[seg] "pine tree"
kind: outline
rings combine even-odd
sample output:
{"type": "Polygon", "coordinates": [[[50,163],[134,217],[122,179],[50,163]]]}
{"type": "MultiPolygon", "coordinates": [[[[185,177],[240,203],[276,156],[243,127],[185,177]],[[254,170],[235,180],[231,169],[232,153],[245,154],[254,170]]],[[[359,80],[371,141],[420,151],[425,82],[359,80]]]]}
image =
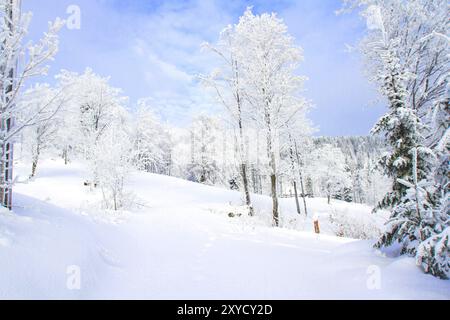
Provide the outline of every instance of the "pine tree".
{"type": "Polygon", "coordinates": [[[384,70],[379,75],[379,80],[382,84],[381,93],[388,98],[389,106],[389,112],[378,121],[373,130],[373,134],[383,133],[387,141],[392,147],[391,153],[383,157],[380,162],[386,174],[394,180],[392,189],[379,204],[377,208],[392,208],[391,218],[388,223],[387,229],[375,246],[379,248],[389,246],[398,242],[401,246],[401,254],[406,254],[414,255],[422,238],[421,231],[424,222],[423,217],[427,216],[432,209],[433,204],[429,189],[432,184],[428,180],[432,171],[432,151],[424,146],[424,139],[421,133],[425,129],[415,111],[406,105],[407,92],[405,86],[406,75],[401,69],[394,46],[379,51],[385,66],[384,70]]]}
{"type": "Polygon", "coordinates": [[[437,102],[432,113],[431,122],[433,126],[431,133],[428,139],[436,155],[436,164],[434,172],[435,190],[434,194],[437,204],[434,210],[426,220],[426,224],[423,231],[423,237],[425,240],[419,246],[416,258],[417,264],[422,267],[424,271],[444,279],[450,279],[450,255],[449,248],[450,226],[450,178],[449,174],[450,152],[450,110],[448,106],[450,98],[450,94],[449,77],[447,77],[447,90],[443,98],[437,102]]]}
{"type": "Polygon", "coordinates": [[[424,228],[423,237],[426,238],[419,246],[417,252],[416,261],[417,265],[421,266],[425,272],[444,279],[450,279],[450,263],[449,240],[450,236],[449,217],[449,213],[450,205],[448,200],[450,195],[447,190],[446,197],[441,197],[441,202],[439,205],[437,210],[427,219],[428,225],[424,228]]]}
{"type": "Polygon", "coordinates": [[[362,43],[363,52],[367,59],[371,73],[378,76],[382,94],[389,98],[390,112],[379,121],[374,130],[375,133],[383,132],[393,151],[381,163],[385,171],[394,181],[393,189],[378,206],[378,208],[392,208],[392,215],[387,231],[377,243],[377,247],[386,246],[397,242],[401,243],[401,253],[416,254],[416,261],[428,273],[448,279],[449,261],[448,241],[449,211],[448,203],[449,189],[448,179],[449,157],[448,130],[449,126],[448,89],[448,67],[450,59],[448,52],[448,1],[440,0],[378,1],[374,0],[344,0],[344,11],[362,7],[362,14],[367,20],[367,26],[370,31],[362,43]]]}
{"type": "Polygon", "coordinates": [[[314,194],[313,183],[312,178],[308,176],[306,179],[306,196],[313,198],[314,198],[314,194]]]}

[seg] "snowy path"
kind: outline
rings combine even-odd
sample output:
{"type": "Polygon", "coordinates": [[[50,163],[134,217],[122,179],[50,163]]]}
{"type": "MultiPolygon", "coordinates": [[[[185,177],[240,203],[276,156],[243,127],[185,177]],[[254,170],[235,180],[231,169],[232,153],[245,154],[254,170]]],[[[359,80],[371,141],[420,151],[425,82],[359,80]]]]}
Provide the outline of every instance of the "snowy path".
{"type": "Polygon", "coordinates": [[[17,187],[16,201],[20,206],[13,215],[0,214],[0,298],[39,298],[88,299],[101,298],[206,299],[355,298],[388,299],[407,298],[450,299],[450,282],[438,280],[422,274],[410,258],[392,259],[376,256],[369,243],[291,230],[269,228],[240,219],[231,219],[223,214],[210,212],[207,208],[239,199],[239,195],[235,193],[193,184],[176,179],[142,174],[133,181],[134,189],[140,199],[146,199],[148,207],[137,212],[127,213],[113,220],[102,215],[84,214],[79,200],[86,196],[78,170],[55,170],[54,165],[48,165],[37,180],[17,187]],[[81,272],[81,290],[67,289],[67,267],[77,265],[81,272]],[[380,288],[370,288],[372,270],[379,271],[380,288]]]}

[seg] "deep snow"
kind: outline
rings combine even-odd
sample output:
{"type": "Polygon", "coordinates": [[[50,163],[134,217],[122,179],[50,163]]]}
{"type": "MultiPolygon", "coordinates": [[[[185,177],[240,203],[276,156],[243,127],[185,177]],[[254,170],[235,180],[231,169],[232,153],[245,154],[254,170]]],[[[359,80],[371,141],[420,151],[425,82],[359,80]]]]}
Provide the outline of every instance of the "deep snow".
{"type": "Polygon", "coordinates": [[[281,207],[286,228],[275,229],[266,226],[269,217],[270,199],[266,197],[254,197],[259,218],[229,218],[227,213],[240,203],[240,193],[196,184],[173,178],[143,173],[134,173],[129,186],[139,204],[133,211],[117,214],[96,209],[100,196],[83,185],[85,174],[81,166],[72,164],[65,167],[60,161],[50,160],[41,165],[37,179],[25,183],[27,168],[17,169],[19,182],[14,190],[14,213],[0,212],[0,298],[57,299],[136,298],[169,299],[333,299],[337,298],[372,299],[450,299],[450,281],[439,280],[422,273],[411,258],[387,258],[372,249],[371,242],[334,237],[326,217],[331,209],[349,215],[371,212],[366,206],[335,202],[330,207],[324,199],[309,199],[310,211],[321,216],[323,235],[312,234],[312,221],[295,215],[293,199],[283,199],[281,207]],[[67,285],[71,265],[79,267],[81,290],[69,290],[67,285]]]}

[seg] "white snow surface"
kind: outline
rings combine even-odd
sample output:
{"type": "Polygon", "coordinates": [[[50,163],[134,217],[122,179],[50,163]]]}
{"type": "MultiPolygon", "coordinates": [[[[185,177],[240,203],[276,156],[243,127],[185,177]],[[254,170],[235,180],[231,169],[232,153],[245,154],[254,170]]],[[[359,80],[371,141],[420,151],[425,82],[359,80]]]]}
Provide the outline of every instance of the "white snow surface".
{"type": "Polygon", "coordinates": [[[349,215],[369,213],[370,207],[335,201],[330,207],[324,199],[308,199],[311,215],[318,214],[323,223],[321,236],[314,234],[312,219],[299,218],[292,199],[282,199],[281,210],[285,228],[271,228],[267,224],[270,213],[270,198],[260,196],[255,198],[258,217],[227,217],[231,209],[241,203],[241,193],[196,184],[178,179],[139,172],[132,175],[128,189],[135,194],[136,208],[127,212],[115,213],[102,211],[98,205],[100,194],[83,185],[86,175],[81,165],[73,164],[66,166],[58,160],[48,160],[41,165],[36,179],[26,182],[27,168],[18,166],[18,183],[15,187],[13,213],[0,211],[0,299],[282,299],[450,299],[450,281],[443,281],[422,273],[411,257],[389,258],[371,248],[374,242],[335,237],[326,218],[327,212],[334,211],[349,215]],[[80,267],[80,289],[70,290],[67,284],[71,276],[70,266],[80,267]]]}

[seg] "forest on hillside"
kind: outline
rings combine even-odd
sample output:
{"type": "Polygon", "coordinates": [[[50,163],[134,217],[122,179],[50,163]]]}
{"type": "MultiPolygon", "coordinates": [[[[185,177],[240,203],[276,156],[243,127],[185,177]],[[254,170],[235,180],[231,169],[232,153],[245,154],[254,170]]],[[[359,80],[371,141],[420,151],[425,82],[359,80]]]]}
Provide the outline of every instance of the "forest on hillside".
{"type": "MultiPolygon", "coordinates": [[[[336,218],[336,203],[341,207],[339,229],[333,236],[345,239],[357,224],[363,228],[366,220],[380,218],[379,212],[389,212],[389,217],[383,227],[372,232],[363,229],[359,238],[373,240],[373,246],[382,255],[411,258],[422,272],[440,279],[450,278],[449,238],[450,238],[450,97],[449,8],[446,0],[344,0],[336,15],[358,14],[366,26],[354,47],[364,66],[365,77],[376,88],[385,111],[366,136],[321,136],[320,128],[310,119],[315,103],[306,97],[305,87],[309,80],[301,68],[308,63],[307,53],[277,12],[262,12],[249,6],[233,24],[225,25],[214,41],[201,41],[194,37],[196,48],[205,55],[205,70],[195,70],[191,76],[198,90],[204,93],[204,103],[210,107],[183,119],[184,125],[168,121],[161,111],[170,107],[150,94],[133,101],[122,88],[113,85],[110,77],[84,65],[82,71],[60,69],[52,80],[47,75],[58,52],[63,28],[76,28],[81,14],[76,10],[65,20],[56,18],[36,41],[28,40],[29,26],[33,14],[23,11],[20,0],[0,0],[0,216],[6,217],[27,206],[15,202],[15,186],[43,186],[38,189],[54,191],[63,176],[69,186],[86,192],[75,192],[81,203],[60,210],[82,210],[83,214],[92,208],[91,197],[98,197],[97,205],[104,214],[115,217],[138,208],[157,209],[135,197],[147,189],[154,191],[145,196],[148,201],[162,196],[150,186],[162,180],[167,205],[175,203],[189,190],[199,207],[187,212],[194,215],[204,211],[196,198],[200,193],[240,212],[229,212],[227,216],[259,221],[268,211],[271,213],[265,226],[275,231],[288,226],[301,232],[300,223],[314,223],[314,231],[320,233],[319,212],[331,220],[336,218]],[[48,159],[61,161],[74,177],[83,176],[82,184],[70,185],[74,180],[55,162],[54,173],[49,173],[48,159]],[[353,210],[370,207],[372,214],[353,215],[353,210]],[[148,179],[136,187],[136,174],[148,179]],[[227,199],[239,195],[239,206],[227,199]],[[21,168],[22,177],[14,169],[21,168]],[[28,168],[25,178],[22,167],[28,168]]],[[[0,252],[15,241],[3,240],[15,232],[3,231],[0,221],[0,252]]],[[[176,72],[164,63],[166,73],[176,72]]],[[[37,197],[42,190],[33,189],[37,197]]]]}

